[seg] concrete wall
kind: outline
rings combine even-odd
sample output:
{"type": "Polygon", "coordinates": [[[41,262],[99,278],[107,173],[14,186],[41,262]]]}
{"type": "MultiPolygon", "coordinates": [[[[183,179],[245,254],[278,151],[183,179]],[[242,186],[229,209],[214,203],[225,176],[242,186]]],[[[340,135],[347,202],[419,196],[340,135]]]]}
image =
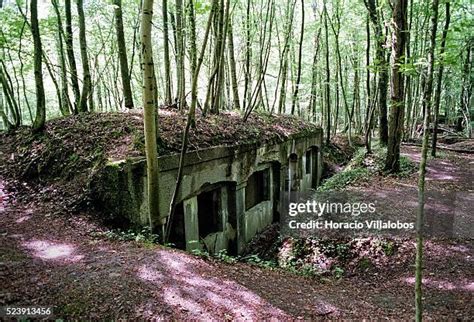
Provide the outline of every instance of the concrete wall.
{"type": "MultiPolygon", "coordinates": [[[[312,170],[313,174],[305,174],[306,151],[313,148],[314,151],[320,151],[323,132],[319,130],[313,133],[293,137],[281,143],[261,145],[256,144],[226,147],[218,147],[187,153],[184,160],[183,179],[177,202],[183,202],[185,224],[186,250],[205,249],[212,252],[230,248],[239,253],[248,241],[272,222],[280,209],[279,194],[288,178],[288,159],[291,153],[297,155],[297,173],[299,190],[311,188],[313,180],[319,180],[322,172],[320,152],[318,152],[317,162],[312,170]],[[199,236],[198,221],[199,215],[197,195],[210,189],[220,189],[219,214],[222,224],[219,230],[206,236],[199,236]],[[248,178],[255,172],[268,168],[270,175],[270,199],[262,202],[249,209],[245,210],[245,191],[248,178]]],[[[146,164],[144,159],[131,159],[108,164],[93,182],[94,196],[97,205],[113,218],[124,218],[135,224],[148,225],[146,195],[146,164]]],[[[179,155],[159,157],[160,177],[160,213],[163,218],[167,216],[170,200],[175,187],[179,155]]]]}

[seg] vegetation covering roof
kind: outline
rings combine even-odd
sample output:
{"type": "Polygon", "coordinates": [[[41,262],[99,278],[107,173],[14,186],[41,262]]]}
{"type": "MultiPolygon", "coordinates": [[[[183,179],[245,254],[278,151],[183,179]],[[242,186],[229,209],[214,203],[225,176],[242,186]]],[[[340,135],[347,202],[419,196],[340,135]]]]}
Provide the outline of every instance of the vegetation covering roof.
{"type": "MultiPolygon", "coordinates": [[[[94,113],[77,115],[55,119],[48,122],[44,133],[33,136],[29,129],[24,128],[8,135],[3,135],[2,141],[6,142],[4,149],[5,154],[11,156],[10,161],[13,170],[29,177],[47,175],[60,176],[64,178],[65,174],[92,167],[99,162],[105,160],[118,160],[130,157],[139,157],[144,155],[143,121],[141,110],[125,113],[94,113]]],[[[213,115],[203,116],[198,113],[195,128],[190,130],[190,134],[188,151],[223,145],[237,145],[253,143],[280,142],[293,135],[314,132],[319,128],[315,125],[292,116],[253,113],[245,123],[238,112],[224,112],[217,116],[213,115]]],[[[187,115],[171,108],[161,108],[159,112],[159,134],[158,143],[159,155],[169,155],[180,151],[183,131],[185,127],[187,115]]]]}

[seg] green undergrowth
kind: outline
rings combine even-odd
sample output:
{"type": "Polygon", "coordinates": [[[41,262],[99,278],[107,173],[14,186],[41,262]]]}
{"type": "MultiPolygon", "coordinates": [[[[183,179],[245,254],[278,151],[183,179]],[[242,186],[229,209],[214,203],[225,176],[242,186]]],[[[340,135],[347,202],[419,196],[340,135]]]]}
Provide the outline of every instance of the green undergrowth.
{"type": "MultiPolygon", "coordinates": [[[[324,278],[331,277],[337,279],[344,278],[348,273],[361,272],[366,272],[385,264],[397,255],[404,246],[402,242],[385,238],[372,237],[368,238],[344,239],[296,238],[284,238],[278,242],[277,252],[270,257],[262,256],[258,254],[250,254],[239,256],[230,255],[225,249],[214,254],[204,250],[193,250],[190,254],[207,261],[214,261],[229,264],[243,263],[271,270],[283,270],[298,275],[313,278],[324,278]]],[[[159,236],[151,233],[147,227],[140,230],[112,230],[95,234],[99,237],[104,237],[112,240],[136,242],[147,248],[152,248],[159,244],[159,236]]]]}
{"type": "Polygon", "coordinates": [[[143,244],[144,246],[148,246],[157,245],[160,239],[159,235],[152,233],[149,227],[143,227],[141,228],[132,228],[124,230],[122,229],[114,229],[103,232],[95,233],[95,236],[100,237],[104,237],[111,240],[124,241],[134,241],[143,244]]]}
{"type": "Polygon", "coordinates": [[[230,264],[233,264],[238,262],[252,264],[260,267],[265,268],[271,269],[278,268],[278,263],[275,259],[271,260],[266,260],[262,258],[256,254],[247,255],[243,256],[237,256],[229,255],[226,250],[222,250],[217,253],[213,254],[206,251],[196,249],[196,250],[191,251],[192,254],[200,258],[207,260],[214,260],[230,264]]]}
{"type": "Polygon", "coordinates": [[[318,187],[318,191],[323,192],[343,189],[345,187],[350,184],[352,184],[368,178],[371,173],[371,170],[363,164],[365,157],[363,148],[358,148],[354,154],[352,159],[343,170],[335,174],[331,177],[325,180],[322,185],[318,187]]]}
{"type": "Polygon", "coordinates": [[[363,272],[386,265],[392,261],[395,256],[401,254],[406,246],[402,241],[379,237],[368,237],[337,239],[323,239],[314,237],[312,238],[286,238],[280,248],[278,259],[279,266],[289,270],[303,273],[303,275],[324,276],[332,276],[336,278],[340,278],[344,276],[349,272],[354,273],[363,272]]]}
{"type": "Polygon", "coordinates": [[[437,149],[439,150],[436,151],[436,155],[434,158],[431,154],[431,151],[429,151],[428,155],[428,159],[448,159],[450,158],[450,154],[445,151],[437,149]]]}
{"type": "Polygon", "coordinates": [[[323,178],[328,178],[335,174],[339,172],[341,167],[346,166],[351,160],[358,147],[363,146],[363,144],[360,137],[356,136],[353,139],[352,144],[349,143],[347,136],[341,135],[335,135],[331,140],[329,145],[324,144],[322,148],[323,164],[323,178]]]}
{"type": "Polygon", "coordinates": [[[353,169],[348,169],[341,172],[335,175],[324,182],[318,189],[318,191],[323,192],[337,190],[341,189],[348,185],[362,180],[367,179],[370,174],[370,170],[363,168],[357,168],[353,169]]]}
{"type": "Polygon", "coordinates": [[[417,171],[417,167],[415,163],[406,156],[400,156],[400,171],[396,173],[390,173],[384,170],[386,155],[386,149],[379,146],[375,146],[372,154],[366,154],[365,148],[360,147],[356,151],[352,159],[343,170],[326,179],[318,189],[319,192],[335,191],[344,189],[345,187],[349,185],[366,181],[372,176],[376,175],[387,176],[392,176],[398,178],[405,178],[417,171]]]}
{"type": "Polygon", "coordinates": [[[229,264],[244,263],[271,270],[280,269],[298,275],[313,278],[325,278],[329,277],[340,279],[350,273],[365,272],[387,264],[407,246],[401,241],[377,237],[366,237],[368,238],[340,239],[298,238],[285,238],[279,246],[279,250],[273,258],[263,258],[257,254],[253,254],[242,256],[231,256],[224,250],[214,254],[200,250],[193,250],[192,254],[204,260],[217,261],[229,264]]]}
{"type": "MultiPolygon", "coordinates": [[[[271,270],[280,269],[298,275],[313,278],[324,278],[331,277],[337,279],[344,278],[348,273],[361,272],[366,272],[388,263],[393,258],[406,246],[402,241],[378,237],[367,237],[350,239],[290,238],[280,238],[275,243],[277,251],[269,256],[254,253],[243,255],[230,255],[225,249],[216,253],[211,253],[205,250],[193,250],[190,254],[207,261],[215,261],[230,264],[243,263],[271,270]]],[[[151,233],[148,228],[123,230],[112,230],[94,234],[98,237],[119,241],[134,241],[147,248],[152,248],[159,244],[159,235],[151,233]]],[[[171,244],[165,245],[165,247],[171,247],[171,244]]]]}

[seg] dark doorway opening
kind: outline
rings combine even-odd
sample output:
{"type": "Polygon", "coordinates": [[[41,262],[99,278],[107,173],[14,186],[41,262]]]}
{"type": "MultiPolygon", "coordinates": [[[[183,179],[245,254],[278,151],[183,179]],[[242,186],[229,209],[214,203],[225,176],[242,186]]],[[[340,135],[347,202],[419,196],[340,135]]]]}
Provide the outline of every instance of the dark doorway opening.
{"type": "Polygon", "coordinates": [[[276,162],[272,163],[272,171],[273,197],[272,195],[274,213],[273,214],[273,222],[279,222],[280,220],[280,211],[279,207],[280,203],[281,193],[280,188],[281,190],[281,164],[276,162]]]}
{"type": "Polygon", "coordinates": [[[247,181],[247,185],[245,189],[245,198],[246,210],[247,210],[264,201],[270,200],[270,195],[269,172],[269,168],[264,170],[255,172],[249,177],[247,181]]]}
{"type": "Polygon", "coordinates": [[[310,168],[311,176],[311,188],[316,189],[318,185],[318,165],[319,149],[316,147],[312,147],[310,151],[311,153],[311,161],[310,165],[311,169],[310,168]]]}
{"type": "Polygon", "coordinates": [[[205,192],[203,192],[197,196],[198,202],[198,211],[199,231],[199,235],[202,239],[211,233],[215,232],[222,231],[222,225],[220,213],[220,189],[216,189],[205,192]]]}
{"type": "Polygon", "coordinates": [[[301,175],[299,175],[298,170],[298,157],[295,153],[291,153],[289,157],[288,174],[288,188],[290,192],[295,191],[299,191],[299,182],[301,175]]]}
{"type": "Polygon", "coordinates": [[[312,150],[308,150],[307,152],[306,150],[305,158],[306,162],[305,163],[305,172],[306,174],[310,174],[312,171],[312,163],[313,159],[312,150]]]}
{"type": "Polygon", "coordinates": [[[171,225],[171,229],[169,238],[169,242],[173,244],[177,248],[185,250],[186,248],[185,226],[184,215],[184,209],[182,201],[181,203],[177,204],[172,220],[171,225]]]}

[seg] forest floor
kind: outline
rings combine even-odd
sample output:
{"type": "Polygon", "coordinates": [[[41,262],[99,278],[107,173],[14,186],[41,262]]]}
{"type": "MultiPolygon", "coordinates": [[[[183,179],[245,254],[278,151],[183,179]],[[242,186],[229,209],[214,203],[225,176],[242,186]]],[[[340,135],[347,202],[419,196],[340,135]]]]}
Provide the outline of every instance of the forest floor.
{"type": "MultiPolygon", "coordinates": [[[[56,316],[74,318],[106,318],[243,319],[261,319],[265,318],[290,319],[300,318],[307,319],[366,318],[411,319],[414,315],[413,301],[414,263],[413,254],[381,267],[376,267],[366,272],[337,279],[331,278],[318,279],[301,276],[279,269],[271,269],[243,263],[230,264],[220,261],[202,259],[184,252],[142,242],[112,240],[103,234],[107,229],[96,223],[87,212],[68,212],[58,194],[54,190],[56,186],[45,186],[40,190],[20,180],[13,181],[3,174],[0,178],[0,306],[53,305],[56,316]]],[[[424,297],[425,317],[435,319],[472,319],[474,311],[473,239],[454,235],[448,238],[433,238],[425,242],[424,297]]],[[[447,152],[439,158],[428,161],[427,189],[465,193],[463,198],[472,198],[474,156],[447,152]]],[[[395,202],[401,205],[416,201],[416,196],[411,189],[415,189],[417,174],[404,179],[396,179],[392,177],[374,176],[352,188],[375,192],[383,188],[395,202]]],[[[461,225],[472,232],[471,208],[461,210],[461,225]]],[[[403,153],[415,161],[419,160],[419,147],[402,147],[403,153]]],[[[436,207],[451,206],[452,200],[440,198],[436,207]]]]}

